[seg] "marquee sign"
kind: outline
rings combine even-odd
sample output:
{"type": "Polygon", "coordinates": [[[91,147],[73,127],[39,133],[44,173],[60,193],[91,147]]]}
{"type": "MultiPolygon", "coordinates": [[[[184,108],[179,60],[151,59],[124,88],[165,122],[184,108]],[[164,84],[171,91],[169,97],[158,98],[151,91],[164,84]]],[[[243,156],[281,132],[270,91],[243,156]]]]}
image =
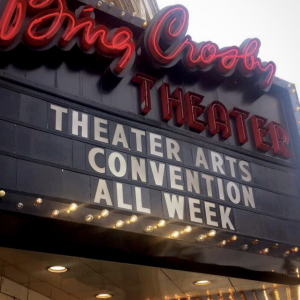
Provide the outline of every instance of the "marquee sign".
{"type": "MultiPolygon", "coordinates": [[[[0,46],[11,49],[11,47],[21,41],[38,50],[46,49],[56,44],[63,49],[69,50],[77,41],[83,51],[96,51],[102,55],[110,56],[115,58],[110,67],[115,75],[124,76],[126,69],[131,67],[135,59],[135,53],[136,47],[132,39],[133,33],[129,28],[123,27],[109,31],[107,27],[102,24],[96,26],[92,16],[94,9],[93,5],[88,5],[76,12],[77,16],[67,8],[66,0],[9,0],[3,12],[0,23],[0,46]],[[26,13],[31,17],[26,21],[26,13]]],[[[143,42],[145,50],[152,61],[158,66],[166,68],[172,67],[181,61],[188,70],[193,72],[198,70],[206,72],[214,68],[223,76],[227,77],[233,74],[237,68],[244,77],[258,76],[259,88],[265,92],[270,89],[275,75],[276,67],[273,62],[263,63],[258,57],[260,43],[259,39],[248,39],[239,47],[229,47],[222,49],[212,42],[195,43],[186,33],[188,28],[188,12],[184,6],[176,5],[163,9],[150,23],[145,33],[143,42]]]]}
{"type": "MultiPolygon", "coordinates": [[[[11,128],[16,128],[11,121],[1,120],[1,136],[10,146],[11,151],[18,154],[16,175],[18,180],[10,187],[14,190],[36,194],[44,198],[68,199],[91,205],[154,217],[197,225],[206,225],[215,228],[247,234],[247,230],[241,224],[240,215],[244,215],[244,210],[255,216],[254,220],[259,223],[258,216],[267,212],[278,216],[282,214],[280,208],[275,208],[274,204],[278,202],[278,192],[283,202],[288,194],[296,203],[299,194],[296,173],[284,173],[280,167],[267,168],[254,163],[249,157],[237,155],[233,152],[224,154],[222,148],[216,149],[198,145],[193,141],[170,135],[166,132],[159,132],[151,127],[119,121],[107,115],[101,115],[85,112],[21,95],[21,103],[27,115],[12,133],[11,128]],[[73,188],[74,192],[67,190],[63,191],[59,188],[62,184],[73,188]],[[275,180],[279,186],[270,188],[269,180],[275,180]],[[20,149],[17,145],[22,134],[25,138],[20,149]],[[28,105],[41,107],[37,110],[28,110],[28,105]],[[36,121],[40,120],[37,128],[31,128],[36,121]],[[36,159],[32,162],[25,159],[36,159]]],[[[19,108],[8,103],[9,110],[17,112],[19,108]]],[[[0,160],[5,162],[5,156],[0,154],[0,160]]],[[[2,90],[3,95],[9,95],[8,91],[2,90]]],[[[0,149],[7,149],[7,145],[3,144],[0,149]]],[[[14,170],[9,169],[8,174],[14,170]]]]}
{"type": "MultiPolygon", "coordinates": [[[[291,246],[299,246],[300,223],[298,213],[300,206],[298,146],[292,105],[286,101],[286,90],[274,82],[276,67],[273,62],[263,63],[258,56],[261,41],[249,38],[239,47],[220,48],[212,42],[195,43],[186,33],[188,28],[188,12],[182,5],[175,5],[161,10],[145,29],[141,25],[138,31],[132,17],[125,20],[118,10],[103,3],[101,9],[92,3],[82,6],[80,1],[56,0],[8,0],[3,4],[0,22],[0,138],[0,174],[0,190],[5,190],[7,195],[0,200],[0,209],[80,222],[92,222],[97,225],[112,228],[117,220],[124,220],[127,215],[138,216],[141,223],[154,228],[159,220],[166,221],[170,227],[194,229],[186,240],[195,243],[197,230],[216,230],[225,235],[241,235],[246,241],[263,239],[267,245],[280,243],[291,246]],[[245,90],[257,88],[262,92],[260,99],[252,99],[245,90]],[[83,215],[69,212],[68,207],[75,201],[83,215]],[[96,217],[102,210],[108,210],[111,216],[104,221],[102,216],[96,217]],[[19,200],[20,195],[29,201],[19,200]],[[33,202],[38,197],[40,203],[33,202]]],[[[136,232],[145,234],[144,228],[135,227],[136,232]]]]}
{"type": "Polygon", "coordinates": [[[63,107],[51,105],[49,114],[53,115],[54,119],[49,129],[62,131],[64,118],[71,114],[70,135],[80,135],[101,144],[105,147],[89,147],[86,152],[86,158],[88,162],[88,169],[97,173],[100,177],[105,175],[114,180],[113,185],[110,180],[98,179],[96,192],[92,196],[92,202],[113,208],[113,194],[115,198],[115,207],[132,211],[135,206],[137,212],[153,215],[157,212],[157,217],[175,218],[203,224],[206,219],[206,224],[226,229],[235,230],[231,208],[222,205],[218,206],[208,201],[203,202],[204,207],[199,199],[193,197],[198,195],[208,199],[216,197],[223,201],[227,199],[233,204],[256,209],[253,188],[246,185],[252,181],[252,177],[249,162],[244,161],[228,156],[223,157],[220,153],[183,143],[161,135],[116,123],[89,115],[83,114],[79,118],[79,112],[69,110],[63,107]],[[220,178],[211,175],[215,173],[225,176],[229,179],[238,179],[241,184],[229,180],[224,181],[220,178]],[[140,184],[166,190],[159,193],[137,185],[140,184]],[[116,181],[124,178],[129,184],[138,184],[132,187],[116,181]],[[114,151],[104,145],[112,145],[126,152],[114,151]],[[158,212],[161,205],[157,198],[161,194],[163,211],[158,212]],[[175,193],[182,192],[190,196],[186,198],[175,193]],[[89,124],[93,124],[93,130],[90,135],[89,124]],[[147,153],[147,157],[139,157],[140,153],[147,153]],[[125,201],[124,194],[131,195],[125,201]],[[206,218],[197,216],[198,214],[205,214],[206,218]],[[217,219],[219,213],[221,221],[219,225],[217,219]],[[192,169],[182,167],[188,164],[192,169]],[[109,186],[115,187],[110,191],[109,186]],[[187,208],[185,202],[189,203],[187,208]]]}

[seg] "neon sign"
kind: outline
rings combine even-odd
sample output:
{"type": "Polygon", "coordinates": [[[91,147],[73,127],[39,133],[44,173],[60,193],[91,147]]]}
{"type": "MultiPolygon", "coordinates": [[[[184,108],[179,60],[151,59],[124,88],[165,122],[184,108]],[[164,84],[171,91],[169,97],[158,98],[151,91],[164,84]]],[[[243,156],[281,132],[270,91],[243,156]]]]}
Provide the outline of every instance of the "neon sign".
{"type": "MultiPolygon", "coordinates": [[[[102,24],[96,25],[93,14],[95,9],[91,4],[81,7],[74,13],[67,9],[66,0],[8,0],[0,20],[0,45],[4,50],[12,48],[19,42],[21,36],[23,42],[32,48],[39,50],[45,50],[55,45],[65,50],[70,50],[77,42],[82,51],[91,52],[95,51],[102,55],[114,58],[109,68],[117,77],[123,77],[125,72],[130,69],[135,59],[136,48],[131,30],[125,26],[111,30],[102,24]]],[[[181,4],[166,8],[158,13],[145,32],[143,39],[144,45],[142,51],[146,51],[154,67],[170,68],[181,61],[188,71],[208,71],[215,68],[222,76],[227,77],[238,71],[244,76],[258,78],[259,88],[265,92],[269,90],[274,78],[276,67],[273,62],[263,63],[257,56],[259,51],[260,43],[258,39],[250,39],[245,41],[240,48],[235,46],[223,49],[219,49],[217,45],[211,42],[196,43],[186,34],[188,26],[188,11],[181,4]]],[[[230,117],[235,120],[237,126],[238,141],[242,145],[249,141],[245,120],[250,116],[248,112],[235,107],[230,111],[219,101],[215,101],[206,107],[201,104],[204,96],[188,91],[184,93],[183,89],[179,87],[172,92],[168,83],[163,83],[160,87],[163,120],[170,121],[174,116],[178,125],[187,124],[190,129],[201,133],[207,128],[212,136],[220,134],[225,141],[233,134],[230,123],[230,117]],[[202,115],[206,115],[203,121],[198,118],[202,115]]],[[[280,124],[273,122],[267,123],[267,119],[254,114],[250,119],[256,148],[263,152],[267,152],[273,149],[273,154],[288,158],[293,155],[288,147],[290,140],[287,132],[280,124]]],[[[138,72],[131,80],[140,86],[141,113],[148,114],[151,109],[151,90],[157,82],[157,78],[138,72]]]]}
{"type": "MultiPolygon", "coordinates": [[[[249,141],[246,123],[250,113],[244,110],[234,107],[229,112],[224,104],[219,101],[214,101],[206,107],[201,104],[205,96],[189,91],[184,94],[182,87],[178,87],[172,92],[168,83],[163,83],[160,87],[160,97],[162,108],[162,115],[164,120],[168,122],[173,118],[179,126],[186,123],[190,129],[197,132],[201,132],[207,129],[212,136],[220,134],[225,141],[232,136],[232,131],[230,117],[235,121],[239,144],[243,145],[249,141]],[[204,120],[199,118],[204,116],[204,120]]],[[[290,139],[287,131],[279,124],[273,121],[268,122],[266,118],[254,114],[250,119],[255,147],[265,153],[272,149],[275,156],[281,156],[285,158],[289,158],[294,156],[289,148],[290,139]]],[[[141,112],[147,115],[151,110],[151,95],[150,91],[158,80],[145,74],[139,72],[131,79],[135,84],[139,85],[140,93],[141,112]]]]}
{"type": "Polygon", "coordinates": [[[191,71],[208,71],[214,68],[223,76],[227,77],[231,75],[238,69],[241,74],[246,77],[259,76],[259,87],[265,92],[269,90],[275,76],[276,66],[273,62],[264,63],[257,57],[261,42],[257,39],[246,39],[240,47],[228,47],[221,49],[215,44],[211,42],[206,42],[196,43],[186,34],[188,27],[188,11],[184,6],[178,5],[162,9],[155,18],[146,31],[144,45],[149,55],[159,67],[163,67],[167,68],[175,65],[180,61],[184,64],[185,68],[191,71]],[[161,45],[163,41],[164,46],[161,45]]]}
{"type": "Polygon", "coordinates": [[[66,24],[66,28],[58,43],[59,47],[69,49],[74,45],[76,36],[80,35],[80,46],[82,50],[87,51],[94,47],[94,50],[101,54],[115,58],[111,65],[112,72],[117,75],[122,75],[123,71],[129,68],[133,63],[135,56],[135,46],[132,39],[133,33],[129,28],[123,27],[110,31],[106,26],[102,25],[95,26],[95,20],[90,16],[94,11],[94,7],[90,5],[85,6],[81,11],[78,19],[73,12],[68,10],[65,0],[28,0],[28,3],[24,0],[9,0],[3,13],[0,23],[0,46],[7,46],[12,43],[20,31],[25,20],[27,9],[36,14],[29,22],[26,27],[23,36],[24,42],[33,47],[42,49],[51,44],[61,28],[66,24]]]}
{"type": "MultiPolygon", "coordinates": [[[[134,61],[136,47],[133,41],[133,33],[128,27],[122,27],[110,31],[107,27],[101,24],[97,26],[93,17],[94,7],[90,5],[85,5],[77,16],[67,8],[66,0],[8,0],[0,21],[0,46],[4,49],[9,46],[19,37],[27,15],[33,16],[26,26],[22,36],[24,43],[36,49],[42,50],[57,44],[61,49],[69,50],[77,41],[83,51],[96,51],[102,55],[114,58],[110,68],[115,75],[122,77],[127,69],[131,67],[134,61]],[[64,31],[57,43],[55,38],[59,33],[62,27],[64,31]]],[[[159,12],[149,25],[144,35],[144,47],[150,58],[157,66],[166,68],[171,67],[181,61],[188,71],[208,71],[214,68],[224,77],[231,76],[237,69],[245,77],[257,76],[260,90],[266,92],[270,89],[275,75],[276,67],[273,62],[264,63],[257,57],[261,42],[257,39],[248,39],[239,47],[234,46],[222,49],[212,42],[195,43],[186,33],[188,28],[188,12],[186,8],[180,5],[174,5],[166,8],[159,12]],[[167,47],[162,47],[162,43],[167,44],[167,47]]]]}

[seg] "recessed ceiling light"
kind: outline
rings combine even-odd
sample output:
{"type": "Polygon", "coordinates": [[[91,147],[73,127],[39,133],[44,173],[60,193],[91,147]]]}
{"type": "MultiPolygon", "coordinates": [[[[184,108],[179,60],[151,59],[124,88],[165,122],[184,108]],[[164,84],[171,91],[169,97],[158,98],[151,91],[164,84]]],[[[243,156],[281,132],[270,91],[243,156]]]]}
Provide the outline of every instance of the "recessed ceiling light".
{"type": "Polygon", "coordinates": [[[211,281],[207,280],[198,280],[200,281],[195,281],[194,284],[198,286],[208,285],[211,284],[211,281]]]}
{"type": "Polygon", "coordinates": [[[51,266],[50,268],[49,266],[47,270],[50,272],[55,273],[63,273],[68,271],[68,269],[66,267],[62,266],[51,266]]]}
{"type": "Polygon", "coordinates": [[[102,293],[104,294],[100,294],[96,295],[96,298],[99,299],[109,299],[113,297],[113,295],[112,294],[102,293]]]}

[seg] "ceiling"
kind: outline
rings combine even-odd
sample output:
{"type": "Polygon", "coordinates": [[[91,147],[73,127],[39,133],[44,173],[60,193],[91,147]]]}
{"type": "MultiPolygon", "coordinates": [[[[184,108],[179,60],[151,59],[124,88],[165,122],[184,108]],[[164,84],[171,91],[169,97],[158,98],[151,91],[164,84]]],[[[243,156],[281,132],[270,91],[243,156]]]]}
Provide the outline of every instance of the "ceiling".
{"type": "Polygon", "coordinates": [[[276,286],[270,283],[196,273],[119,263],[74,257],[4,248],[0,248],[0,269],[2,276],[10,279],[54,300],[95,300],[95,295],[99,293],[110,293],[114,295],[114,300],[161,300],[193,297],[207,300],[292,300],[299,300],[297,287],[276,286]],[[62,265],[68,268],[68,272],[60,274],[49,273],[46,268],[53,265],[62,265]],[[193,281],[207,279],[213,283],[206,286],[194,286],[193,281]]]}

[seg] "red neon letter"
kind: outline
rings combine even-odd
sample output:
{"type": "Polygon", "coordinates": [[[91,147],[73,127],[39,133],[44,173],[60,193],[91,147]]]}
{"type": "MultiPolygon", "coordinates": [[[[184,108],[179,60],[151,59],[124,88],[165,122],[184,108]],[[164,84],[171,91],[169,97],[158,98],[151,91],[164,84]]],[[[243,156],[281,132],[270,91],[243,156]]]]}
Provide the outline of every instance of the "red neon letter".
{"type": "Polygon", "coordinates": [[[176,109],[176,120],[179,125],[183,125],[185,122],[185,113],[183,103],[183,91],[181,88],[177,88],[171,95],[170,89],[170,85],[166,83],[165,83],[160,87],[161,95],[162,106],[163,112],[163,116],[164,120],[168,121],[172,119],[173,115],[173,107],[177,108],[176,109]]]}
{"type": "Polygon", "coordinates": [[[79,19],[77,19],[74,13],[68,10],[65,0],[28,0],[30,10],[39,12],[29,23],[24,33],[24,39],[30,46],[41,47],[48,45],[55,37],[63,25],[67,20],[67,27],[58,43],[60,47],[72,47],[71,41],[79,35],[81,35],[80,40],[80,46],[84,51],[88,51],[94,46],[93,51],[97,50],[100,54],[104,54],[116,58],[110,65],[111,71],[117,75],[122,76],[122,72],[133,64],[135,56],[135,45],[132,39],[133,35],[132,31],[128,27],[123,27],[109,31],[107,27],[103,25],[99,25],[95,27],[95,20],[90,17],[94,10],[93,5],[88,5],[83,8],[79,15],[79,19]]]}
{"type": "Polygon", "coordinates": [[[259,39],[255,38],[244,41],[241,47],[243,53],[242,55],[243,63],[239,64],[239,69],[241,73],[247,76],[255,71],[260,77],[259,84],[262,90],[267,91],[269,90],[273,82],[276,70],[276,66],[273,62],[263,63],[261,61],[257,56],[258,56],[259,51],[261,43],[259,39]]]}
{"type": "Polygon", "coordinates": [[[140,88],[140,93],[141,109],[142,113],[147,114],[151,109],[151,95],[150,91],[151,89],[154,85],[157,80],[156,78],[147,75],[142,73],[138,73],[132,78],[132,82],[139,84],[140,88]]]}
{"type": "Polygon", "coordinates": [[[187,9],[183,6],[179,5],[174,5],[176,6],[166,8],[162,10],[156,18],[156,22],[153,22],[150,30],[148,35],[147,46],[152,57],[158,62],[163,65],[171,64],[173,60],[177,58],[176,63],[180,59],[179,55],[188,44],[189,41],[191,40],[189,36],[185,37],[187,31],[188,25],[188,13],[187,9]],[[172,43],[171,48],[170,46],[171,51],[163,50],[160,46],[160,42],[162,39],[172,43]]]}
{"type": "Polygon", "coordinates": [[[59,42],[60,47],[66,47],[76,35],[81,34],[81,38],[80,45],[83,50],[87,51],[94,45],[96,49],[99,53],[115,57],[121,57],[116,63],[112,63],[113,70],[116,74],[120,74],[125,69],[132,64],[135,56],[135,45],[132,39],[133,35],[132,31],[126,27],[121,27],[110,32],[106,26],[102,25],[95,26],[95,20],[90,17],[90,14],[94,11],[94,7],[91,5],[87,5],[83,9],[80,15],[82,19],[77,20],[74,14],[69,11],[65,14],[68,18],[68,24],[67,28],[59,42]]]}
{"type": "Polygon", "coordinates": [[[188,12],[185,7],[178,5],[174,5],[161,10],[156,16],[147,29],[144,38],[144,44],[153,60],[159,65],[163,67],[172,67],[180,61],[181,59],[187,69],[194,71],[198,69],[203,69],[207,71],[214,67],[224,76],[230,76],[238,68],[245,76],[249,77],[256,73],[259,77],[259,86],[265,92],[269,90],[274,78],[276,67],[274,62],[262,63],[258,56],[260,45],[259,39],[248,39],[239,47],[227,47],[220,50],[215,44],[208,42],[197,43],[193,42],[190,36],[186,35],[188,24],[188,12]]]}
{"type": "Polygon", "coordinates": [[[289,150],[287,146],[289,143],[289,136],[285,129],[279,124],[275,122],[270,122],[268,125],[271,139],[273,146],[273,151],[275,155],[281,155],[289,159],[292,155],[291,151],[289,150]]]}
{"type": "Polygon", "coordinates": [[[243,145],[244,144],[249,140],[248,137],[245,121],[248,117],[249,116],[249,112],[242,110],[238,108],[233,108],[230,112],[229,114],[230,116],[235,118],[236,125],[238,134],[238,137],[239,143],[243,145]]]}
{"type": "Polygon", "coordinates": [[[0,21],[0,46],[7,46],[12,42],[19,32],[23,24],[26,14],[27,4],[25,0],[9,0],[7,3],[0,21]]]}
{"type": "Polygon", "coordinates": [[[220,132],[222,132],[222,136],[225,140],[231,136],[231,129],[228,111],[227,110],[225,106],[220,102],[218,101],[213,101],[208,107],[207,112],[209,129],[211,134],[214,135],[220,132]]]}
{"type": "Polygon", "coordinates": [[[223,74],[227,76],[231,75],[235,70],[238,62],[239,47],[231,47],[229,48],[219,52],[221,53],[217,55],[221,57],[218,67],[219,71],[223,74]]]}
{"type": "Polygon", "coordinates": [[[67,7],[65,1],[66,0],[57,0],[57,8],[51,9],[50,10],[50,6],[54,0],[45,0],[39,1],[33,0],[29,0],[29,4],[32,9],[44,9],[48,7],[48,10],[38,13],[29,23],[24,33],[24,38],[27,43],[33,46],[39,47],[44,46],[50,43],[61,28],[66,16],[67,7]],[[43,28],[46,27],[47,29],[43,28]]]}
{"type": "Polygon", "coordinates": [[[264,137],[268,135],[268,132],[266,128],[262,126],[264,126],[267,122],[267,119],[257,115],[253,115],[251,118],[251,122],[254,138],[256,148],[257,148],[265,152],[269,151],[272,145],[272,144],[264,140],[264,137]]]}
{"type": "Polygon", "coordinates": [[[198,117],[204,112],[205,106],[199,104],[203,101],[204,96],[191,92],[187,92],[184,97],[185,97],[185,101],[187,110],[187,114],[188,124],[189,128],[196,130],[200,132],[201,132],[206,128],[207,124],[205,121],[198,120],[198,117]]]}

